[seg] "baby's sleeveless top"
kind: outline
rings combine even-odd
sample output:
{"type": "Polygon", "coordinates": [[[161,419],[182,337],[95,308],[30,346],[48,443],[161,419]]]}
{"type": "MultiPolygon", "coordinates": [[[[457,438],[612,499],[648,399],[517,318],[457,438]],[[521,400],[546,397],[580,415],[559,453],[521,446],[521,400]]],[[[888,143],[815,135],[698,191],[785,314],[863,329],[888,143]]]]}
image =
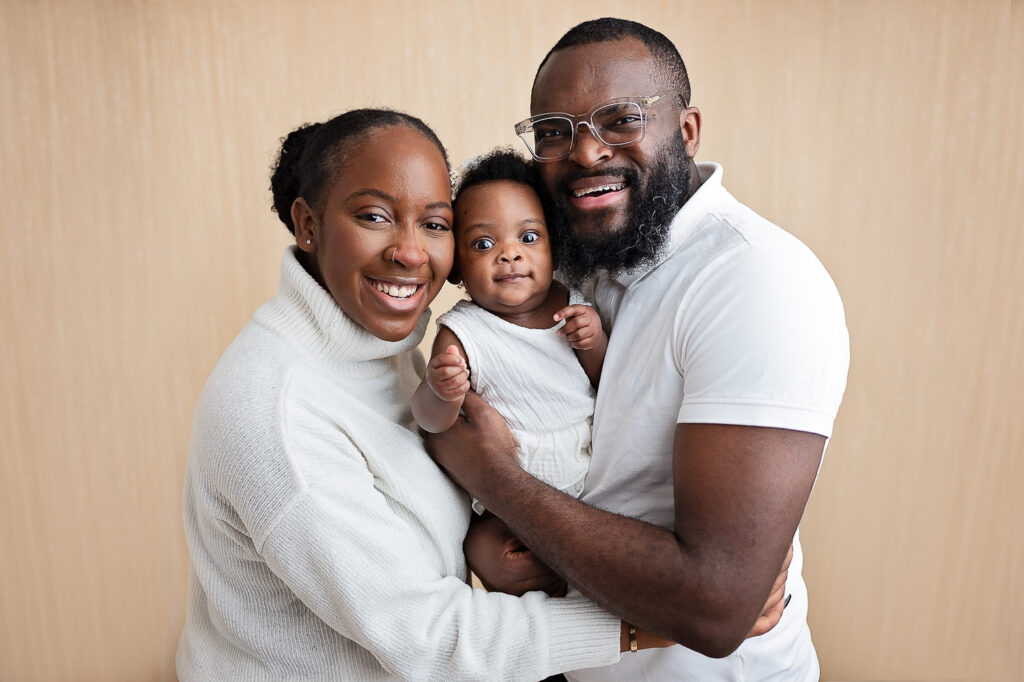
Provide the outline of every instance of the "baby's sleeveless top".
{"type": "MultiPolygon", "coordinates": [[[[555,334],[564,322],[547,329],[531,329],[512,324],[464,299],[438,319],[438,324],[448,327],[460,340],[468,357],[471,387],[504,417],[515,439],[518,463],[528,472],[552,486],[578,497],[589,466],[591,428],[595,401],[595,393],[569,342],[555,334]]],[[[579,292],[570,290],[570,304],[582,304],[584,300],[579,292]]]]}

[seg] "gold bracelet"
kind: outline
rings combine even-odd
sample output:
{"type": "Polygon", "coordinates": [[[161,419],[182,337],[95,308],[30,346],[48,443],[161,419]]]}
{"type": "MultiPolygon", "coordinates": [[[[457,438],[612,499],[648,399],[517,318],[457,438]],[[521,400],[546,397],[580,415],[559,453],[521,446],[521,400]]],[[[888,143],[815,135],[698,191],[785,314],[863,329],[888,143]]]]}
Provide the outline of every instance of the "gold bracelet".
{"type": "Polygon", "coordinates": [[[636,637],[636,626],[628,623],[629,627],[629,639],[630,651],[634,653],[638,651],[638,645],[636,637]]]}

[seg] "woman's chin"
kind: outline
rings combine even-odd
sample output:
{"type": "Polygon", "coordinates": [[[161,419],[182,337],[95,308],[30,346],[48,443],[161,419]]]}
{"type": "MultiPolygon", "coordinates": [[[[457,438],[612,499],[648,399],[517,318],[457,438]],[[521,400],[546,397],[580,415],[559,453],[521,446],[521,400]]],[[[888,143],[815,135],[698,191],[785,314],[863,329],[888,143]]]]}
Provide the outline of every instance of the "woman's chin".
{"type": "Polygon", "coordinates": [[[399,319],[385,319],[377,318],[361,325],[370,333],[384,341],[395,342],[404,340],[416,330],[418,322],[422,316],[423,310],[418,310],[408,315],[404,315],[399,319]]]}

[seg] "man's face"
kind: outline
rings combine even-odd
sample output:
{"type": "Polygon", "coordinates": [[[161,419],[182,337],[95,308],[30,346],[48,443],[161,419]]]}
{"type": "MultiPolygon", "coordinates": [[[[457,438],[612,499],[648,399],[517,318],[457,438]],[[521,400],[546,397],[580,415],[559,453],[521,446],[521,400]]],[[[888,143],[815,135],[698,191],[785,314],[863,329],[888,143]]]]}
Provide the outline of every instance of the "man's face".
{"type": "MultiPolygon", "coordinates": [[[[666,238],[669,223],[687,195],[690,167],[680,127],[680,111],[677,101],[657,103],[648,111],[645,137],[638,143],[621,147],[608,147],[595,138],[585,126],[579,127],[572,152],[567,158],[537,164],[553,211],[551,230],[563,273],[574,283],[593,274],[598,268],[621,272],[652,260],[666,238]]],[[[554,53],[537,76],[531,107],[532,115],[549,112],[585,113],[598,104],[617,97],[653,95],[671,89],[669,79],[660,72],[645,45],[633,38],[565,49],[554,53]]]]}

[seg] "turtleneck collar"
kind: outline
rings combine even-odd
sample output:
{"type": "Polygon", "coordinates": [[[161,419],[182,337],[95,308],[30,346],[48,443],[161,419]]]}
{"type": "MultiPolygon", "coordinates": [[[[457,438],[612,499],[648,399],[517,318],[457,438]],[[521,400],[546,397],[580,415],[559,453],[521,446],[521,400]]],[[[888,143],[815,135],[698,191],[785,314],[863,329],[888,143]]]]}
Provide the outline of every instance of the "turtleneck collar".
{"type": "Polygon", "coordinates": [[[280,286],[276,297],[258,310],[255,318],[290,339],[311,355],[318,356],[329,362],[371,361],[392,357],[416,347],[424,336],[431,314],[429,307],[421,317],[412,333],[400,341],[391,342],[378,338],[356,323],[344,313],[330,294],[305,271],[297,259],[298,248],[293,245],[287,248],[282,261],[280,286]]]}

